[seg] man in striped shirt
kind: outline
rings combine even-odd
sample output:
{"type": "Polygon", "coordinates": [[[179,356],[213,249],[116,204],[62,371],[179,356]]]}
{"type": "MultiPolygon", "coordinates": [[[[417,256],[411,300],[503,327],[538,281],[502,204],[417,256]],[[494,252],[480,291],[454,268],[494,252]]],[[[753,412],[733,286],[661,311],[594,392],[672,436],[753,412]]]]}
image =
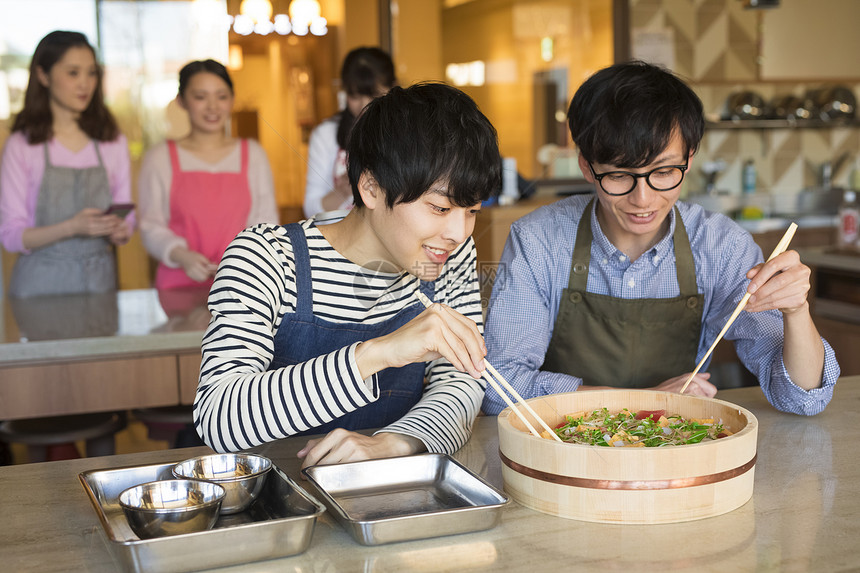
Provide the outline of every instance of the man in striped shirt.
{"type": "MultiPolygon", "coordinates": [[[[702,103],[692,90],[670,72],[638,61],[614,65],[596,73],[577,90],[567,115],[584,177],[595,186],[595,195],[570,197],[531,213],[513,224],[500,264],[503,271],[493,290],[487,321],[488,360],[525,397],[599,387],[634,387],[679,392],[746,292],[752,293],[749,303],[727,333],[744,365],[756,375],[767,399],[779,410],[808,415],[822,411],[829,401],[840,371],[832,348],[820,336],[812,320],[807,299],[810,272],[795,251],[787,251],[766,263],[751,236],[727,217],[678,201],[684,175],[690,168],[704,130],[702,103]]],[[[704,365],[685,392],[710,397],[717,392],[704,365]]],[[[505,405],[493,390],[488,390],[484,405],[486,413],[498,413],[505,405]]]]}
{"type": "Polygon", "coordinates": [[[423,451],[453,453],[467,441],[485,389],[480,379],[485,352],[474,243],[470,237],[481,202],[501,186],[496,132],[468,95],[443,84],[419,84],[406,89],[397,88],[370,103],[353,128],[348,147],[348,173],[356,206],[340,221],[320,226],[312,219],[288,226],[258,225],[239,234],[224,254],[208,301],[213,318],[203,339],[203,359],[194,411],[197,432],[216,451],[237,451],[291,435],[320,433],[299,452],[306,466],[410,454],[423,451]],[[437,303],[426,310],[416,296],[419,291],[437,303]],[[371,436],[355,431],[368,428],[382,428],[371,436]]]}

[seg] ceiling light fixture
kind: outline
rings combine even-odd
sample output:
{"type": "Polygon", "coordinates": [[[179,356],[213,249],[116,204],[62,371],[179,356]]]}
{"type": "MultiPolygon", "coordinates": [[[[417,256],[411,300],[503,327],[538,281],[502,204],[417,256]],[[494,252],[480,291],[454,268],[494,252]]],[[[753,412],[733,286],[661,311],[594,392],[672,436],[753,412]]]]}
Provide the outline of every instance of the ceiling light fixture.
{"type": "Polygon", "coordinates": [[[321,8],[318,0],[292,0],[288,10],[294,33],[298,35],[305,35],[309,32],[316,36],[324,35],[327,31],[327,22],[321,15],[321,8]]]}
{"type": "Polygon", "coordinates": [[[321,16],[321,8],[318,0],[293,0],[288,8],[289,16],[285,14],[275,14],[272,20],[273,9],[270,0],[242,0],[240,7],[240,14],[233,18],[232,25],[233,31],[244,36],[254,33],[260,35],[267,35],[274,32],[280,35],[294,34],[298,36],[304,36],[309,33],[318,36],[323,36],[328,32],[326,19],[321,16]]]}

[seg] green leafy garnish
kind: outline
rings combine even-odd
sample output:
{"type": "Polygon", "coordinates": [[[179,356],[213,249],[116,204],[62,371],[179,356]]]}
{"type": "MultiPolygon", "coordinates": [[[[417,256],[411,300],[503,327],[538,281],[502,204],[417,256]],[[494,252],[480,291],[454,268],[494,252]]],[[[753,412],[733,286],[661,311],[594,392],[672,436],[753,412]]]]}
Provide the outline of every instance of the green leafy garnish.
{"type": "Polygon", "coordinates": [[[644,411],[639,415],[626,409],[611,415],[607,407],[586,413],[565,416],[565,421],[554,430],[562,441],[570,443],[608,447],[658,447],[699,443],[705,440],[714,440],[731,433],[722,424],[708,420],[687,420],[677,415],[665,415],[664,411],[644,411]]]}

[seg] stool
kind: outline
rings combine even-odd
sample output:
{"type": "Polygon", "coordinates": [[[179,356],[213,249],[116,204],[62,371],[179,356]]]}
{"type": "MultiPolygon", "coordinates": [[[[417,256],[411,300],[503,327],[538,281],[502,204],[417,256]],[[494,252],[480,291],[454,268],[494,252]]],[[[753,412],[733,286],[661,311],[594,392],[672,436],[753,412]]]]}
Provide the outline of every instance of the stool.
{"type": "Polygon", "coordinates": [[[72,442],[84,440],[86,444],[86,457],[111,455],[115,453],[114,434],[127,426],[127,420],[124,412],[102,413],[15,420],[10,420],[0,423],[0,440],[9,443],[20,443],[28,446],[29,462],[55,461],[61,459],[73,459],[81,456],[72,442]]]}
{"type": "Polygon", "coordinates": [[[149,440],[167,440],[169,449],[205,445],[197,435],[193,423],[193,406],[176,406],[136,409],[132,411],[132,415],[147,427],[149,440]]]}

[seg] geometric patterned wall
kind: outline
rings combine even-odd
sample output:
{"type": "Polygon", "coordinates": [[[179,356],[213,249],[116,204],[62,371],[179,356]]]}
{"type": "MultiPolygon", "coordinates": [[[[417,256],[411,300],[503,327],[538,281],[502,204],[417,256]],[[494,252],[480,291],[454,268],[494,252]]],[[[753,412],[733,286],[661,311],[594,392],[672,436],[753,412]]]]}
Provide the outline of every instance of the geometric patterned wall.
{"type": "MultiPolygon", "coordinates": [[[[782,95],[803,96],[808,90],[821,87],[820,83],[759,81],[758,58],[760,11],[743,9],[743,3],[737,0],[629,0],[631,30],[670,30],[674,40],[674,72],[690,83],[702,99],[708,119],[718,119],[724,111],[725,102],[731,93],[751,89],[768,101],[782,95]]],[[[823,129],[707,130],[695,162],[721,159],[728,165],[717,181],[719,190],[740,193],[742,164],[751,158],[757,166],[759,189],[775,195],[793,194],[818,184],[820,165],[848,153],[848,159],[834,178],[834,185],[847,186],[850,173],[860,155],[860,127],[823,129]]],[[[701,172],[694,166],[685,190],[695,191],[704,187],[701,172]]],[[[860,101],[860,83],[848,85],[860,101]]]]}
{"type": "Polygon", "coordinates": [[[758,77],[756,60],[758,53],[757,37],[758,19],[755,13],[743,9],[742,3],[735,0],[630,0],[632,29],[670,29],[675,35],[675,72],[693,82],[723,81],[727,78],[751,81],[758,77]]]}

